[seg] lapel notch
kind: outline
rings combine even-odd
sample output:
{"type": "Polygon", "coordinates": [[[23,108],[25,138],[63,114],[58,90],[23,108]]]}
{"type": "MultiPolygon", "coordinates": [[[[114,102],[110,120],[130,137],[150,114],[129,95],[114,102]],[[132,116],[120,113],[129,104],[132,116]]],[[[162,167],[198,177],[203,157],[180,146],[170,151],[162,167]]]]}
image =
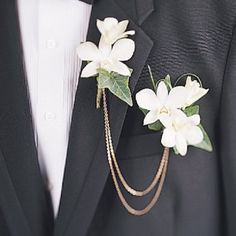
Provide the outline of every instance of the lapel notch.
{"type": "Polygon", "coordinates": [[[155,0],[135,0],[136,4],[136,12],[139,25],[141,25],[149,16],[154,10],[154,3],[153,1],[155,0]]]}

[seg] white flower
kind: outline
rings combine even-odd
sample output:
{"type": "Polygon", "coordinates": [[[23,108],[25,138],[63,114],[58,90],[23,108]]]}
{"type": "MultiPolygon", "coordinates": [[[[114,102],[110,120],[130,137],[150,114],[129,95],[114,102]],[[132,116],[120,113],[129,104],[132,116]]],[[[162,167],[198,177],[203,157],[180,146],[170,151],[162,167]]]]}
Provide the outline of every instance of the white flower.
{"type": "Polygon", "coordinates": [[[104,21],[98,20],[97,21],[97,26],[102,36],[101,37],[100,43],[104,43],[112,45],[113,44],[119,39],[128,37],[130,35],[134,35],[135,33],[135,31],[126,31],[129,22],[130,21],[126,20],[119,22],[118,21],[116,18],[109,17],[104,19],[104,21]]]}
{"type": "Polygon", "coordinates": [[[86,61],[90,61],[83,70],[81,76],[82,77],[89,77],[97,75],[97,69],[101,68],[110,72],[112,71],[125,76],[130,76],[131,73],[127,65],[124,64],[123,61],[128,61],[133,55],[135,48],[135,44],[133,40],[129,39],[120,39],[111,47],[110,45],[100,44],[98,48],[94,43],[90,42],[81,43],[77,50],[78,55],[81,60],[86,61]]]}
{"type": "Polygon", "coordinates": [[[168,120],[166,123],[164,119],[162,123],[165,127],[162,137],[161,142],[163,146],[171,148],[172,147],[176,147],[177,151],[183,156],[186,155],[187,151],[187,146],[190,145],[196,145],[202,142],[204,137],[203,133],[199,127],[198,126],[200,123],[200,116],[198,114],[189,117],[188,118],[184,112],[178,109],[179,110],[175,110],[171,115],[172,116],[172,120],[171,124],[168,120]]]}
{"type": "Polygon", "coordinates": [[[98,74],[98,69],[103,69],[109,72],[116,72],[121,75],[127,76],[131,76],[131,72],[127,65],[122,62],[127,61],[133,56],[135,48],[135,44],[133,40],[127,39],[128,35],[132,35],[136,32],[132,31],[126,31],[129,21],[125,20],[120,22],[119,23],[117,19],[110,17],[104,19],[104,21],[97,20],[97,26],[100,32],[101,32],[101,36],[98,48],[93,42],[87,42],[80,44],[77,50],[78,55],[81,60],[89,62],[87,66],[82,71],[81,77],[90,77],[94,76],[98,74]]]}
{"type": "Polygon", "coordinates": [[[187,95],[186,90],[183,86],[177,86],[172,89],[169,93],[166,85],[162,80],[158,85],[156,93],[153,90],[149,89],[144,89],[140,91],[136,94],[136,99],[137,103],[140,108],[145,109],[149,111],[146,116],[144,120],[144,125],[152,124],[153,123],[159,120],[162,122],[164,119],[166,123],[167,121],[171,123],[171,116],[172,110],[182,108],[185,103],[187,95]]]}
{"type": "Polygon", "coordinates": [[[185,88],[187,89],[188,95],[186,102],[184,107],[190,106],[198,100],[205,95],[206,95],[209,90],[210,89],[205,89],[201,87],[198,81],[194,80],[192,82],[191,77],[192,76],[188,76],[186,81],[185,88]]]}

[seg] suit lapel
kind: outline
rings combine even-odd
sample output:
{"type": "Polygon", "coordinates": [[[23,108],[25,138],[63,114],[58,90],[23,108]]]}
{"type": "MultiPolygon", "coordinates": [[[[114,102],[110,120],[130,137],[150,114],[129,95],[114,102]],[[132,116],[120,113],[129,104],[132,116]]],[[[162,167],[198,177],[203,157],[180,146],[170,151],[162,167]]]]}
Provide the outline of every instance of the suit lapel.
{"type": "MultiPolygon", "coordinates": [[[[75,102],[71,127],[67,157],[59,215],[56,221],[54,236],[69,235],[74,236],[76,234],[81,236],[85,235],[91,221],[109,173],[109,169],[106,160],[106,156],[104,143],[103,122],[103,111],[95,109],[96,83],[96,79],[80,79],[75,102]]],[[[96,27],[96,20],[111,16],[120,20],[129,19],[130,23],[129,28],[137,31],[134,39],[136,43],[136,49],[134,57],[130,60],[129,65],[134,71],[130,81],[131,89],[133,91],[143,67],[150,52],[153,44],[149,37],[137,25],[132,22],[129,18],[117,4],[114,0],[102,0],[95,1],[92,12],[87,40],[98,43],[100,35],[96,27]]],[[[117,145],[128,106],[113,96],[109,96],[111,126],[113,134],[114,144],[117,145]]]]}
{"type": "Polygon", "coordinates": [[[23,235],[28,236],[32,235],[32,231],[31,231],[28,223],[22,210],[22,208],[16,195],[14,187],[7,170],[6,164],[3,158],[2,153],[0,153],[0,190],[1,188],[0,197],[0,203],[2,214],[3,214],[8,227],[8,229],[12,236],[23,235]]]}
{"type": "Polygon", "coordinates": [[[9,219],[19,216],[18,223],[29,227],[28,230],[31,229],[31,235],[39,236],[46,235],[52,230],[53,222],[53,216],[40,173],[34,139],[31,115],[23,65],[23,56],[19,30],[17,13],[15,0],[2,0],[0,4],[0,97],[0,146],[3,156],[1,163],[6,164],[6,169],[1,173],[8,182],[2,183],[1,181],[0,199],[7,199],[4,207],[5,213],[9,219]]]}

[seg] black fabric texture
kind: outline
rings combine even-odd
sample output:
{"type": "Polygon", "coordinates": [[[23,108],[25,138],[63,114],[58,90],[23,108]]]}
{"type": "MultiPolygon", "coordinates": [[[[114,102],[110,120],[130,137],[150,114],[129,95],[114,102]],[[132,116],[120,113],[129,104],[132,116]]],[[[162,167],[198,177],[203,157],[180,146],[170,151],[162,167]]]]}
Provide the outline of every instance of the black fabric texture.
{"type": "MultiPolygon", "coordinates": [[[[33,130],[30,102],[28,92],[16,5],[15,0],[1,0],[0,5],[0,235],[7,236],[154,236],[236,236],[236,157],[234,149],[236,141],[236,113],[235,109],[236,93],[236,2],[232,0],[128,0],[95,0],[93,6],[87,40],[98,43],[100,36],[96,26],[96,20],[115,16],[119,21],[129,19],[129,30],[135,30],[136,34],[132,38],[136,43],[136,49],[133,58],[127,63],[134,70],[130,82],[134,103],[134,107],[129,107],[112,95],[108,95],[109,110],[113,140],[120,166],[128,182],[137,189],[143,189],[153,177],[161,157],[162,149],[160,142],[161,134],[148,130],[143,124],[144,115],[140,112],[135,101],[135,93],[144,88],[152,86],[149,77],[147,65],[151,67],[156,80],[170,74],[173,82],[184,73],[194,73],[200,77],[205,88],[209,88],[209,94],[199,101],[202,122],[212,141],[214,150],[210,153],[189,146],[187,157],[182,158],[171,153],[166,181],[159,201],[149,214],[141,217],[131,216],[121,205],[114,188],[106,158],[106,151],[104,143],[103,116],[101,111],[95,109],[96,79],[80,79],[78,86],[73,112],[62,193],[58,216],[54,221],[51,200],[40,172],[33,130]]],[[[153,192],[142,200],[125,195],[130,203],[137,208],[142,208],[152,196],[153,192]]]]}

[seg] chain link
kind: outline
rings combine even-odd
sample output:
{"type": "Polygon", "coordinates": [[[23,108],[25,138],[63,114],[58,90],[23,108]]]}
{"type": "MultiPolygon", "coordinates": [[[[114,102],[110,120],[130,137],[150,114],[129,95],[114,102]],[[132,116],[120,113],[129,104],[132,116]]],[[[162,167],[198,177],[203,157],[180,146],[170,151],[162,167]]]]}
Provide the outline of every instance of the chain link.
{"type": "Polygon", "coordinates": [[[102,90],[103,104],[104,116],[105,134],[105,138],[107,153],[108,161],[111,172],[112,178],[117,192],[120,200],[123,205],[127,210],[131,214],[139,216],[147,213],[151,210],[158,200],[160,196],[163,186],[166,175],[168,163],[169,155],[169,148],[164,148],[162,158],[155,176],[150,184],[147,188],[142,191],[137,190],[131,187],[127,182],[122,174],[114,151],[110,126],[106,95],[105,89],[102,90]],[[146,195],[152,191],[156,187],[159,182],[155,195],[146,207],[140,210],[135,209],[129,205],[124,196],[120,188],[118,180],[117,175],[121,183],[127,192],[134,196],[140,197],[146,195]],[[114,166],[113,164],[114,161],[114,166]]]}

